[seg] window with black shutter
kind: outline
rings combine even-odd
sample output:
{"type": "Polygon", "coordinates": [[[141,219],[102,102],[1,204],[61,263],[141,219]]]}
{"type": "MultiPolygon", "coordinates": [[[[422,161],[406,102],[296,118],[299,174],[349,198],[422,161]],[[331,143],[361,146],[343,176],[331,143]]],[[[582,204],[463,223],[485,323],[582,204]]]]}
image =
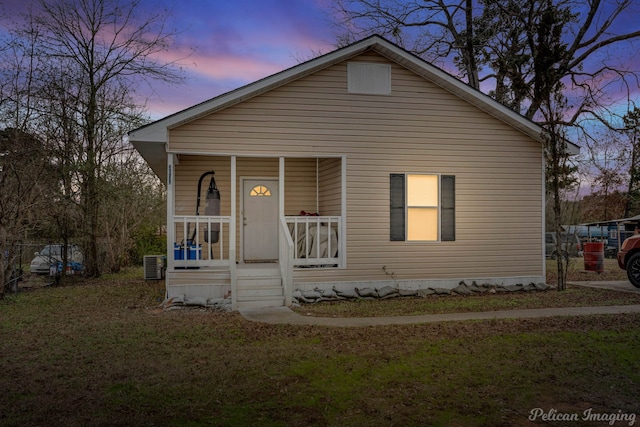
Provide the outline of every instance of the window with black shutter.
{"type": "Polygon", "coordinates": [[[390,241],[455,241],[455,176],[451,175],[417,174],[390,174],[390,241]]]}
{"type": "Polygon", "coordinates": [[[443,175],[441,178],[441,225],[440,223],[441,231],[441,241],[455,241],[455,176],[449,175],[443,175]]]}
{"type": "Polygon", "coordinates": [[[390,174],[390,241],[405,241],[405,174],[390,174]]]}

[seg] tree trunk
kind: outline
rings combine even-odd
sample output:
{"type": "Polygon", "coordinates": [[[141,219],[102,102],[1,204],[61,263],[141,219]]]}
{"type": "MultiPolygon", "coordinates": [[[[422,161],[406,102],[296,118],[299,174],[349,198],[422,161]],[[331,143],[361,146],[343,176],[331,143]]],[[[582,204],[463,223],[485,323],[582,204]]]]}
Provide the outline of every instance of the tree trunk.
{"type": "Polygon", "coordinates": [[[624,218],[628,218],[636,214],[635,209],[640,191],[639,192],[640,180],[640,165],[638,165],[640,155],[639,151],[640,151],[637,134],[637,128],[634,128],[631,133],[631,159],[629,173],[629,182],[627,194],[627,200],[625,206],[624,218]]]}
{"type": "Polygon", "coordinates": [[[465,11],[466,27],[465,52],[467,73],[468,77],[468,85],[478,90],[480,90],[479,75],[475,52],[474,34],[473,15],[473,0],[466,0],[466,7],[465,11]]]}

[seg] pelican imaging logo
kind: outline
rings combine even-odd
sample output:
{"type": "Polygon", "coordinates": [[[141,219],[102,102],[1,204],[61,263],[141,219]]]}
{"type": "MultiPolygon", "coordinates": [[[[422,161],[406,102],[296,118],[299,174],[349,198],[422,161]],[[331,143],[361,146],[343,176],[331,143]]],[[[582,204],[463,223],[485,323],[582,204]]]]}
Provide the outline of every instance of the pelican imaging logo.
{"type": "Polygon", "coordinates": [[[612,426],[620,422],[625,424],[623,425],[635,426],[636,417],[636,413],[627,413],[620,411],[607,413],[594,411],[593,408],[588,408],[581,413],[577,412],[561,412],[552,408],[546,411],[541,408],[535,408],[530,410],[528,419],[533,422],[537,421],[548,422],[601,422],[606,423],[612,426]]]}

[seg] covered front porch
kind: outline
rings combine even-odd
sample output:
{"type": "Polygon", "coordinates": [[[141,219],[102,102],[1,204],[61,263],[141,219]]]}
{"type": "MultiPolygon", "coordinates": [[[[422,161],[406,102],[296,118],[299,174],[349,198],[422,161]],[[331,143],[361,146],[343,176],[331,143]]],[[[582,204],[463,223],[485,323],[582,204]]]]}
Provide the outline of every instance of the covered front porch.
{"type": "Polygon", "coordinates": [[[168,156],[167,199],[167,230],[168,248],[166,281],[168,298],[180,295],[209,299],[230,298],[233,309],[254,306],[278,306],[290,304],[296,272],[302,272],[306,269],[339,269],[345,267],[346,241],[345,237],[346,199],[345,183],[346,159],[342,157],[287,158],[207,155],[182,155],[174,152],[168,156]],[[215,200],[215,191],[209,191],[214,187],[219,193],[219,200],[215,200]]]}

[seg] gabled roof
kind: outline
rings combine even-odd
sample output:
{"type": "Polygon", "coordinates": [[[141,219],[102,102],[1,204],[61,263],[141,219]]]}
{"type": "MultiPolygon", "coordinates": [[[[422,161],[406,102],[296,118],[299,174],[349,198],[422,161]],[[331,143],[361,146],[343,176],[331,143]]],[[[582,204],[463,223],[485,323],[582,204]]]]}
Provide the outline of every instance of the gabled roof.
{"type": "MultiPolygon", "coordinates": [[[[158,175],[163,179],[166,175],[166,158],[165,145],[168,135],[168,130],[264,93],[333,65],[344,61],[368,51],[374,51],[461,98],[480,109],[536,140],[542,142],[542,129],[539,125],[510,109],[437,67],[410,53],[380,36],[374,35],[334,51],[206,101],[129,132],[129,139],[158,175]]],[[[579,147],[571,143],[567,143],[570,154],[579,154],[579,147]]]]}

